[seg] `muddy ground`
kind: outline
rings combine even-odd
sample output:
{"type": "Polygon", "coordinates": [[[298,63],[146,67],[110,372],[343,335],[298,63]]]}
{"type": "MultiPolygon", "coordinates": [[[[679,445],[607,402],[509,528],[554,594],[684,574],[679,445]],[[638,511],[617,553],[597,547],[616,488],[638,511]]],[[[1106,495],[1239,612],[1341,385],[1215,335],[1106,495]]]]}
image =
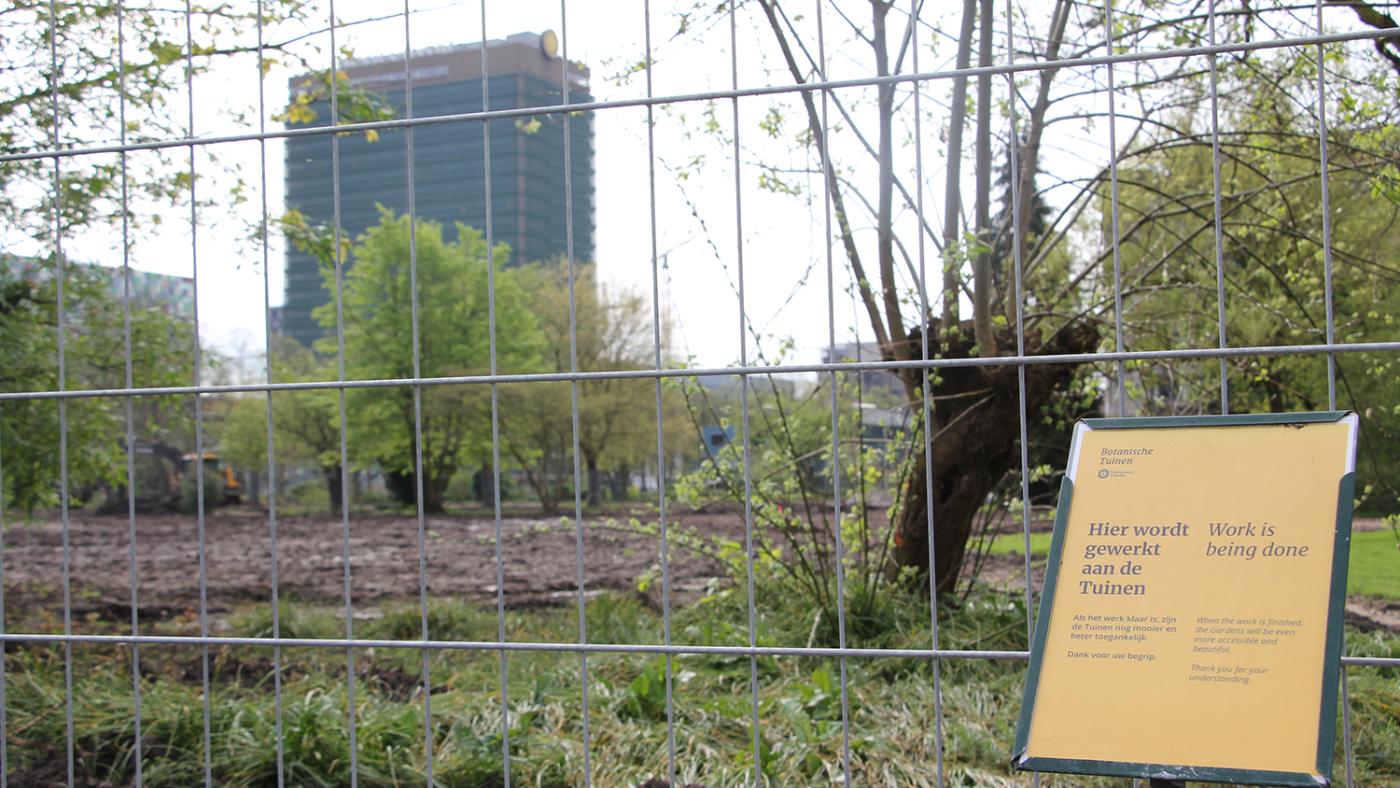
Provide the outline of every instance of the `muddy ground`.
{"type": "MultiPolygon", "coordinates": [[[[502,520],[502,563],[505,604],[512,608],[575,602],[578,589],[577,534],[571,519],[510,512],[502,520]]],[[[130,620],[131,548],[127,519],[74,511],[69,518],[71,605],[80,630],[85,621],[118,623],[130,620]]],[[[136,587],[141,620],[155,622],[193,613],[199,606],[198,519],[183,515],[140,515],[136,527],[136,587]]],[[[208,607],[215,614],[271,598],[271,535],[266,513],[249,508],[219,510],[206,516],[204,527],[208,607]]],[[[419,530],[415,516],[353,514],[350,519],[350,591],[357,614],[373,615],[386,600],[415,600],[419,592],[419,530]]],[[[426,580],[431,597],[461,597],[494,604],[497,578],[493,517],[450,515],[426,518],[426,580]]],[[[284,597],[337,607],[345,602],[344,525],[338,517],[279,516],[277,527],[278,587],[284,597]]],[[[30,521],[10,523],[4,533],[3,564],[7,614],[18,619],[45,610],[56,616],[62,605],[63,528],[57,516],[37,516],[30,521]]],[[[585,518],[583,546],[586,593],[636,590],[639,579],[659,566],[659,541],[654,535],[630,531],[629,518],[654,525],[655,512],[641,509],[585,518]]],[[[712,578],[724,574],[719,562],[673,546],[670,565],[675,604],[694,599],[712,578]]],[[[743,539],[741,511],[672,511],[671,525],[702,535],[743,539]]],[[[1400,604],[1354,597],[1348,604],[1348,615],[1359,625],[1400,631],[1400,604]]],[[[981,577],[990,585],[1012,591],[1024,590],[1024,562],[1019,555],[988,556],[981,577]]],[[[1035,560],[1032,574],[1037,589],[1043,580],[1043,561],[1035,560]]],[[[1380,527],[1378,522],[1357,520],[1360,531],[1380,527]]],[[[1037,519],[1032,530],[1048,529],[1050,522],[1037,519]]]]}
{"type": "MultiPolygon", "coordinates": [[[[502,521],[502,563],[506,606],[517,607],[574,602],[578,592],[577,535],[571,519],[507,516],[502,521]]],[[[136,588],[142,620],[160,621],[199,609],[199,531],[196,517],[181,515],[139,515],[136,528],[136,588]]],[[[75,617],[124,622],[130,618],[131,548],[128,519],[75,512],[69,518],[71,602],[75,617]]],[[[204,527],[208,608],[215,613],[271,597],[271,536],[267,514],[252,509],[229,509],[206,515],[204,527]]],[[[417,599],[419,592],[419,536],[416,516],[352,514],[349,525],[350,590],[356,608],[370,608],[389,599],[417,599]]],[[[495,602],[497,578],[494,518],[434,515],[426,519],[426,576],[429,595],[495,602]]],[[[278,517],[277,528],[278,586],[283,597],[337,606],[345,601],[344,526],[339,517],[278,517]]],[[[4,584],[10,613],[62,609],[63,527],[58,517],[38,517],[6,528],[3,551],[4,584]]],[[[586,592],[636,589],[639,578],[659,564],[659,541],[655,536],[627,532],[629,513],[621,511],[608,518],[586,518],[583,541],[586,592]]],[[[721,573],[718,562],[673,548],[671,559],[673,586],[680,600],[700,592],[709,579],[721,573]]],[[[678,513],[670,522],[706,534],[743,535],[742,518],[733,513],[678,513]]],[[[655,515],[641,510],[633,513],[644,523],[655,523],[655,515]]]]}

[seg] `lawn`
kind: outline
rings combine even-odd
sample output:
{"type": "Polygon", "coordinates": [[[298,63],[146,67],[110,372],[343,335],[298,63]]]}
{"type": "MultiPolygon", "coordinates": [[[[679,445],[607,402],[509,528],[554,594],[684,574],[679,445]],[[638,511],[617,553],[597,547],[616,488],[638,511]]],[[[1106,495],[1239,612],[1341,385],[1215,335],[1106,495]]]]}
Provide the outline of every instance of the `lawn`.
{"type": "Polygon", "coordinates": [[[1348,593],[1380,597],[1390,599],[1400,599],[1400,551],[1395,533],[1388,528],[1379,530],[1352,534],[1348,579],[1348,593]]]}
{"type": "MultiPolygon", "coordinates": [[[[1400,600],[1400,550],[1395,533],[1388,529],[1352,533],[1348,579],[1348,593],[1400,600]]],[[[995,555],[1022,555],[1024,548],[1023,534],[1004,534],[994,539],[988,552],[995,555]]],[[[1031,534],[1031,556],[1044,557],[1049,553],[1051,537],[1049,531],[1031,534]]]]}

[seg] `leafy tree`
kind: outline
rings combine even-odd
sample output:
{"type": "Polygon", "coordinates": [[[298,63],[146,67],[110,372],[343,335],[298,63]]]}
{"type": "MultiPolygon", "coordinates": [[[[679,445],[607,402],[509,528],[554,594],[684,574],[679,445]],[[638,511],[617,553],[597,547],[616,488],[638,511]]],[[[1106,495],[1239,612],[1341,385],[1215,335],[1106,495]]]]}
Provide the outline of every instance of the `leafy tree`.
{"type": "MultiPolygon", "coordinates": [[[[566,260],[531,265],[520,272],[531,310],[539,323],[545,344],[543,370],[563,373],[571,370],[571,351],[576,354],[578,372],[600,372],[650,368],[654,352],[649,300],[636,291],[614,288],[598,282],[594,265],[577,265],[574,271],[574,328],[571,341],[569,268],[566,260]]],[[[604,485],[603,474],[607,468],[625,479],[646,458],[655,455],[655,420],[643,417],[654,410],[654,382],[642,379],[611,378],[579,382],[579,449],[587,474],[588,506],[599,506],[604,485]]],[[[567,385],[562,392],[546,391],[524,406],[530,413],[537,444],[518,451],[531,451],[550,469],[572,453],[572,407],[567,385]]],[[[538,488],[552,486],[542,466],[538,488]]],[[[555,498],[550,492],[541,499],[555,498]]],[[[534,396],[522,391],[527,400],[534,396]]]]}
{"type": "MultiPolygon", "coordinates": [[[[4,221],[6,245],[19,245],[25,236],[45,249],[38,279],[0,271],[3,300],[3,387],[10,391],[56,389],[56,270],[65,270],[66,386],[124,386],[121,302],[107,290],[99,271],[84,272],[70,261],[56,265],[58,241],[86,231],[116,232],[119,224],[132,247],[170,214],[171,205],[194,198],[192,173],[179,156],[74,156],[58,162],[35,154],[51,149],[178,139],[191,134],[180,91],[219,62],[244,57],[265,75],[280,64],[312,72],[324,66],[304,60],[296,42],[304,36],[309,6],[302,0],[264,0],[257,4],[220,4],[184,9],[96,0],[15,0],[0,15],[0,141],[0,155],[25,157],[0,162],[0,215],[4,221]],[[254,31],[262,21],[262,63],[250,59],[260,48],[254,31]]],[[[57,476],[58,404],[52,401],[26,400],[0,406],[0,446],[6,470],[7,504],[28,508],[53,502],[57,476]]],[[[70,490],[107,482],[121,484],[119,440],[124,433],[122,403],[77,399],[63,404],[70,442],[70,490]]],[[[153,310],[134,310],[132,317],[132,366],[135,385],[186,385],[192,381],[190,329],[153,310]]],[[[137,436],[171,439],[189,447],[189,402],[144,396],[132,404],[137,436]]],[[[205,149],[198,150],[205,178],[222,169],[225,206],[247,199],[244,181],[205,149]]],[[[370,96],[344,86],[342,121],[377,117],[379,109],[370,96]]],[[[197,206],[213,206],[215,190],[203,189],[197,206]]]]}
{"type": "MultiPolygon", "coordinates": [[[[251,471],[249,477],[256,479],[267,466],[266,399],[255,396],[236,396],[223,399],[215,410],[208,422],[206,433],[212,444],[216,447],[221,460],[239,470],[251,471]]],[[[245,491],[248,503],[259,504],[259,492],[255,482],[245,491]]]]}
{"type": "MultiPolygon", "coordinates": [[[[1316,163],[1318,127],[1310,111],[1290,98],[1308,90],[1314,75],[1298,57],[1240,64],[1227,78],[1244,69],[1274,74],[1275,79],[1223,97],[1224,116],[1243,131],[1222,139],[1221,236],[1226,337],[1232,345],[1273,346],[1327,342],[1323,257],[1321,181],[1316,163]]],[[[1209,138],[1190,134],[1200,117],[1184,111],[1173,122],[1183,133],[1143,145],[1120,171],[1121,201],[1129,230],[1123,248],[1126,329],[1130,346],[1146,349],[1209,345],[1218,340],[1214,194],[1200,186],[1213,178],[1209,138]]],[[[1395,106],[1367,100],[1368,89],[1349,85],[1340,121],[1329,136],[1333,308],[1338,342],[1393,341],[1400,302],[1400,270],[1390,262],[1400,250],[1400,200],[1385,194],[1393,182],[1395,106]]],[[[1207,413],[1219,407],[1222,371],[1226,376],[1232,412],[1281,412],[1328,407],[1327,360],[1316,356],[1277,355],[1231,358],[1224,364],[1167,362],[1134,364],[1134,405],[1144,413],[1207,413]]],[[[1362,414],[1359,479],[1383,508],[1400,505],[1400,488],[1393,481],[1400,416],[1395,409],[1395,360],[1388,355],[1337,355],[1337,402],[1362,414]]]]}
{"type": "MultiPolygon", "coordinates": [[[[55,147],[112,144],[123,136],[130,143],[188,136],[186,113],[172,108],[188,72],[197,77],[222,59],[256,52],[257,44],[252,32],[260,11],[266,30],[264,71],[281,59],[296,60],[289,43],[273,33],[283,24],[305,22],[307,6],[302,0],[265,0],[260,4],[220,4],[195,9],[187,32],[183,11],[100,0],[14,0],[0,17],[0,37],[7,41],[0,58],[0,153],[15,154],[55,147]]],[[[59,172],[61,230],[67,235],[89,226],[111,226],[124,217],[136,227],[158,223],[172,201],[189,196],[189,171],[161,157],[77,157],[63,160],[59,172]],[[123,182],[122,165],[129,167],[129,177],[123,182]]],[[[53,227],[54,166],[50,158],[0,162],[0,212],[11,230],[46,239],[53,227]]]]}
{"type": "MultiPolygon", "coordinates": [[[[308,462],[318,469],[326,485],[331,509],[339,513],[343,498],[344,471],[341,466],[338,394],[332,389],[309,389],[274,393],[273,410],[274,433],[279,467],[285,468],[308,462]]],[[[335,378],[333,364],[289,338],[280,337],[274,346],[273,381],[277,383],[323,381],[335,378]]],[[[246,435],[239,443],[249,444],[257,441],[257,436],[246,435]]],[[[250,426],[258,425],[254,418],[246,417],[239,424],[250,426]]]]}
{"type": "MultiPolygon", "coordinates": [[[[338,512],[341,502],[340,438],[337,393],[332,389],[294,389],[273,393],[273,443],[279,476],[288,469],[309,466],[316,469],[326,487],[331,509],[338,512]]],[[[222,459],[255,478],[267,468],[268,431],[266,398],[262,395],[233,395],[218,399],[207,406],[207,442],[217,449],[222,459]]],[[[275,335],[272,344],[271,380],[277,384],[334,380],[336,372],[332,362],[284,335],[275,335]]],[[[275,493],[280,481],[274,478],[270,483],[275,493]]],[[[250,497],[256,492],[256,487],[249,489],[250,497]]]]}
{"type": "MultiPolygon", "coordinates": [[[[313,123],[319,119],[310,104],[328,93],[331,77],[319,48],[298,46],[307,36],[306,25],[323,11],[305,0],[283,0],[195,6],[187,24],[183,8],[100,0],[14,0],[0,16],[0,38],[6,42],[0,61],[0,154],[17,154],[52,148],[177,139],[191,134],[181,94],[187,79],[196,80],[222,62],[246,57],[249,70],[259,67],[265,76],[280,68],[297,69],[306,75],[288,107],[273,117],[292,123],[313,123]],[[263,28],[262,63],[255,62],[259,15],[263,28]]],[[[172,202],[190,197],[191,177],[182,157],[83,157],[64,159],[59,170],[61,229],[66,236],[88,227],[112,226],[125,218],[136,233],[161,223],[172,202]]],[[[53,160],[36,158],[0,162],[0,212],[10,230],[46,239],[53,228],[53,160]]],[[[379,97],[350,85],[344,75],[337,75],[339,123],[381,119],[390,114],[379,97]]],[[[227,191],[220,206],[245,201],[248,191],[241,175],[201,149],[203,173],[221,170],[227,191]]],[[[200,206],[215,206],[213,190],[201,193],[200,206]]],[[[239,115],[250,108],[231,106],[228,110],[239,115]]],[[[196,82],[196,102],[206,101],[196,82]]],[[[354,53],[344,48],[338,55],[347,59],[354,53]]]]}
{"type": "MultiPolygon", "coordinates": [[[[488,265],[494,266],[496,357],[499,371],[524,371],[534,369],[541,346],[539,333],[514,272],[503,267],[509,255],[505,244],[488,251],[480,231],[459,224],[457,240],[446,244],[439,223],[423,221],[411,228],[409,218],[381,209],[381,222],[355,240],[341,286],[346,370],[350,378],[405,378],[484,374],[490,371],[490,340],[488,328],[488,265]],[[412,264],[416,260],[418,347],[414,348],[412,264]]],[[[485,454],[490,445],[489,390],[481,385],[430,385],[421,388],[423,504],[427,512],[442,512],[444,493],[454,472],[467,460],[485,454]]],[[[406,387],[357,389],[346,392],[351,437],[359,452],[387,471],[416,480],[415,388],[406,387]]],[[[332,300],[314,313],[323,325],[333,330],[337,324],[334,267],[323,266],[324,282],[332,300]]],[[[333,335],[319,341],[316,348],[325,358],[335,358],[339,348],[333,335]]]]}
{"type": "MultiPolygon", "coordinates": [[[[53,391],[59,389],[57,280],[51,261],[40,261],[26,271],[12,261],[0,263],[0,391],[53,391]]],[[[124,385],[126,349],[123,305],[109,292],[111,272],[87,266],[64,267],[64,387],[71,389],[120,387],[124,385]]],[[[60,404],[52,399],[24,399],[0,402],[0,460],[3,464],[3,505],[28,510],[57,503],[60,493],[60,404]]],[[[68,445],[68,489],[73,490],[124,482],[125,409],[122,400],[94,399],[67,399],[62,406],[68,445]]],[[[191,381],[191,326],[155,309],[131,309],[130,340],[131,365],[138,385],[182,385],[191,381]]],[[[171,419],[172,402],[164,401],[133,409],[138,434],[171,419]]]]}
{"type": "Polygon", "coordinates": [[[507,384],[500,388],[500,421],[502,448],[525,475],[526,481],[547,514],[557,514],[561,503],[572,488],[572,403],[569,384],[557,382],[536,382],[524,384],[507,384]]]}

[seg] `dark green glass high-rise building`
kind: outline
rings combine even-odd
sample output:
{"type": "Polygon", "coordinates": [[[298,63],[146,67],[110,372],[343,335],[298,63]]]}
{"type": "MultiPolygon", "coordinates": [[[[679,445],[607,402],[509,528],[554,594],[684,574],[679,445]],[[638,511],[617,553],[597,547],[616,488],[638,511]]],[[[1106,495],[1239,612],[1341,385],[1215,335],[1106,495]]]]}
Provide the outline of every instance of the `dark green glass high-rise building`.
{"type": "MultiPolygon", "coordinates": [[[[561,112],[490,121],[492,239],[510,245],[512,265],[551,259],[566,254],[564,118],[561,112]]],[[[480,120],[417,126],[413,133],[415,210],[420,219],[441,222],[448,241],[454,238],[456,221],[485,231],[487,197],[485,144],[480,120]]],[[[408,210],[406,131],[382,130],[375,141],[358,132],[338,140],[340,229],[352,239],[379,221],[378,205],[402,214],[408,210]]],[[[489,110],[564,105],[563,68],[552,32],[519,34],[487,43],[489,110]]],[[[422,118],[482,111],[481,43],[416,51],[410,57],[413,117],[422,118]]],[[[286,208],[302,212],[309,222],[331,224],[334,214],[331,140],[327,134],[288,138],[285,149],[286,208]]],[[[592,113],[572,113],[569,118],[574,257],[583,264],[594,260],[594,160],[592,113]]],[[[279,316],[281,330],[305,345],[328,333],[312,316],[312,309],[330,300],[316,259],[288,244],[284,305],[279,316]]],[[[340,68],[351,88],[384,100],[401,118],[407,114],[404,57],[389,56],[342,63],[340,68]]],[[[314,78],[300,77],[291,80],[292,95],[310,91],[319,98],[309,105],[318,118],[308,125],[326,124],[330,109],[314,78]]],[[[590,102],[587,68],[572,62],[568,68],[568,103],[590,102]]]]}

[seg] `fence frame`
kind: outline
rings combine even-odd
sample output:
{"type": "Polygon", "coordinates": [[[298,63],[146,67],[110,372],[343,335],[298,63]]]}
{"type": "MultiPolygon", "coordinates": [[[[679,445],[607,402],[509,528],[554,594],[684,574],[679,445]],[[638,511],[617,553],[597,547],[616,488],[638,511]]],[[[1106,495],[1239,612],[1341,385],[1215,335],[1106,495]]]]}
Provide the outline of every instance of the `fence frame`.
{"type": "MultiPolygon", "coordinates": [[[[9,643],[61,645],[64,659],[67,780],[75,780],[73,645],[130,646],[136,783],[142,783],[140,649],[161,646],[200,649],[203,696],[204,783],[211,786],[210,647],[272,647],[279,786],[284,782],[281,668],[284,648],[345,650],[352,780],[356,778],[355,653],[366,648],[417,650],[422,654],[423,722],[428,781],[432,783],[433,751],[429,657],[436,652],[498,653],[500,666],[501,754],[510,785],[510,713],[506,669],[507,655],[520,651],[578,654],[585,783],[590,782],[589,656],[611,654],[649,654],[665,656],[668,777],[677,780],[672,658],[685,654],[748,657],[754,781],[763,784],[757,660],[760,656],[833,658],[840,664],[842,739],[841,768],[847,785],[853,781],[847,667],[849,659],[914,659],[930,661],[935,698],[935,780],[944,781],[943,718],[940,667],[943,660],[1027,660],[1028,651],[941,649],[936,611],[931,617],[932,641],[927,649],[852,648],[846,644],[845,579],[837,560],[838,647],[760,647],[755,595],[749,393],[751,376],[810,372],[831,379],[832,451],[839,445],[837,374],[871,370],[914,370],[923,376],[923,435],[932,428],[928,375],[952,367],[1015,366],[1020,387],[1020,466],[1028,636],[1036,627],[1030,562],[1030,508],[1025,377],[1028,365],[1094,362],[1117,365],[1118,416],[1123,416],[1125,364],[1145,360],[1219,360],[1221,413],[1229,414],[1227,359],[1263,355],[1326,356],[1329,410],[1337,410],[1336,354],[1371,352],[1400,353],[1400,342],[1337,343],[1333,310],[1326,69],[1317,74],[1326,327],[1325,343],[1281,346],[1230,346],[1226,330],[1217,59],[1220,55],[1313,47],[1320,64],[1326,45],[1400,38],[1400,29],[1324,33],[1322,0],[1316,0],[1316,29],[1313,35],[1218,44],[1216,0],[1210,0],[1207,45],[1118,53],[1111,35],[1102,54],[1018,63],[1012,26],[1007,24],[1005,63],[948,70],[919,71],[918,25],[914,26],[912,72],[884,77],[829,79],[822,0],[816,0],[819,78],[805,83],[741,87],[735,5],[728,4],[730,88],[659,96],[653,85],[651,0],[642,0],[646,29],[645,96],[612,100],[569,101],[568,1],[560,0],[562,103],[548,107],[489,107],[487,46],[481,46],[482,111],[416,117],[413,110],[409,0],[403,0],[406,110],[401,119],[270,129],[263,79],[259,79],[257,132],[202,136],[196,130],[191,0],[184,0],[188,132],[182,138],[128,141],[125,99],[120,102],[121,137],[115,145],[64,146],[60,137],[58,41],[50,35],[53,123],[49,148],[0,155],[0,162],[52,161],[53,245],[57,268],[59,385],[55,390],[0,392],[0,403],[52,399],[58,405],[62,536],[63,634],[9,632],[4,623],[3,506],[0,510],[0,785],[7,777],[4,650],[9,643]],[[199,206],[191,193],[189,223],[196,295],[194,377],[191,386],[133,386],[130,290],[130,227],[123,209],[125,386],[111,389],[69,389],[66,382],[61,201],[62,165],[67,160],[110,154],[120,156],[121,206],[129,202],[128,155],[141,151],[186,151],[192,192],[198,149],[244,142],[259,144],[265,304],[270,305],[266,144],[271,140],[330,134],[335,242],[341,237],[339,134],[396,129],[404,130],[410,229],[415,232],[414,130],[434,125],[480,123],[485,146],[486,242],[492,248],[490,123],[548,113],[563,116],[570,309],[570,370],[557,373],[507,374],[497,372],[494,271],[488,266],[490,373],[425,378],[420,363],[416,235],[410,243],[414,351],[412,378],[347,380],[340,258],[335,259],[337,379],[294,383],[271,382],[272,324],[270,308],[265,313],[269,382],[210,385],[201,380],[197,298],[199,206]],[[751,363],[747,340],[739,99],[818,92],[824,129],[829,99],[834,91],[889,85],[903,86],[985,75],[1005,77],[1009,110],[1008,139],[1019,139],[1016,76],[1050,69],[1106,66],[1114,281],[1114,344],[1112,352],[1028,356],[1024,341],[1024,301],[1018,243],[1015,276],[1017,347],[1014,355],[991,358],[933,358],[924,320],[919,360],[773,365],[751,363]],[[595,643],[588,639],[585,605],[586,575],[579,453],[579,384],[600,379],[642,379],[654,381],[658,458],[666,457],[662,387],[667,378],[737,375],[742,390],[741,427],[748,613],[747,646],[676,645],[672,639],[666,463],[658,462],[663,643],[595,643]],[[386,387],[412,387],[416,437],[418,566],[421,639],[389,640],[355,637],[352,599],[351,522],[347,485],[340,485],[345,635],[334,640],[280,637],[274,392],[336,390],[342,467],[347,467],[346,391],[386,387]],[[133,402],[142,397],[184,395],[194,400],[196,455],[203,457],[203,397],[241,392],[267,397],[269,576],[274,635],[266,638],[216,636],[210,633],[206,582],[203,462],[195,462],[198,484],[199,636],[152,636],[139,632],[133,402]],[[1123,333],[1114,65],[1200,57],[1209,61],[1218,335],[1216,346],[1153,351],[1128,351],[1123,333]],[[655,107],[710,101],[731,102],[740,346],[738,366],[667,368],[662,355],[654,124],[655,107]],[[640,108],[646,110],[654,368],[604,372],[581,371],[578,364],[568,124],[571,113],[640,108]],[[578,627],[578,643],[511,641],[506,638],[501,514],[499,387],[507,383],[568,382],[571,392],[578,627]],[[488,386],[491,397],[497,637],[486,641],[441,640],[430,637],[422,479],[422,390],[433,386],[488,386]],[[131,630],[129,635],[78,634],[72,628],[67,402],[83,398],[107,398],[124,402],[127,457],[131,630]]],[[[1353,751],[1346,668],[1364,666],[1400,667],[1400,659],[1342,656],[1340,663],[1346,785],[1353,785],[1353,751]]],[[[829,243],[825,258],[829,346],[835,351],[835,267],[829,243]]],[[[918,216],[924,207],[919,95],[913,91],[918,216]]],[[[124,19],[120,2],[116,13],[120,90],[125,96],[124,19]]],[[[919,304],[928,313],[924,237],[918,234],[919,304]]],[[[329,0],[330,70],[337,69],[335,0],[329,0]]],[[[257,55],[263,61],[263,0],[258,0],[257,55]]],[[[826,235],[831,236],[831,192],[823,188],[826,235]]],[[[331,116],[338,119],[337,79],[331,79],[331,116]]],[[[483,42],[487,39],[487,2],[479,0],[483,42]]],[[[1105,0],[1102,12],[1112,26],[1113,1],[1105,0]]],[[[1012,205],[1019,209],[1016,178],[1011,178],[1012,205]]],[[[56,19],[60,3],[50,0],[48,13],[56,19]]],[[[910,0],[909,13],[919,14],[920,0],[910,0]]],[[[837,533],[843,511],[834,505],[837,533]]],[[[920,440],[930,460],[930,441],[920,440]]]]}

